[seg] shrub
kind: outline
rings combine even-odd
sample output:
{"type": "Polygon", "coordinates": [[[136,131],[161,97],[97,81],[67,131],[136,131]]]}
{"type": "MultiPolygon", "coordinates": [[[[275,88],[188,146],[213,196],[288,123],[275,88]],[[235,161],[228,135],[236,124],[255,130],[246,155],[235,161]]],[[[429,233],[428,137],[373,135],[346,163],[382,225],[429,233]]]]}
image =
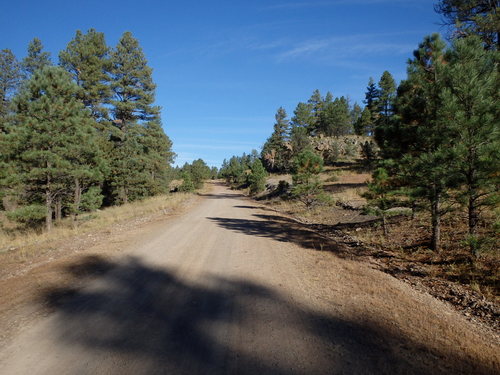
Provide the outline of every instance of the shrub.
{"type": "Polygon", "coordinates": [[[33,204],[31,205],[23,206],[13,211],[7,213],[7,219],[26,225],[24,226],[34,227],[39,226],[43,224],[45,220],[47,212],[45,205],[33,204]]]}

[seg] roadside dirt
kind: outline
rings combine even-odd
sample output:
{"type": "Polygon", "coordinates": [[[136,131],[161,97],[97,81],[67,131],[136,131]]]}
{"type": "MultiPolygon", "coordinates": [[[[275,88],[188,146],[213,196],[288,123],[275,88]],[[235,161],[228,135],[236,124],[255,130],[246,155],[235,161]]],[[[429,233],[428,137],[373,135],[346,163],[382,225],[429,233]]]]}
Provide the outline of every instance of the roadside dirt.
{"type": "Polygon", "coordinates": [[[499,336],[467,320],[449,306],[374,268],[368,263],[350,259],[344,255],[348,244],[331,241],[285,216],[258,205],[221,185],[216,185],[211,193],[202,195],[196,204],[174,219],[151,221],[98,237],[94,245],[84,241],[65,257],[63,250],[54,250],[47,258],[28,267],[10,268],[0,279],[2,329],[8,323],[0,354],[0,373],[11,374],[256,374],[472,374],[494,374],[500,371],[499,336]]]}
{"type": "Polygon", "coordinates": [[[40,249],[32,249],[28,255],[22,254],[16,251],[0,253],[0,349],[21,329],[29,322],[41,316],[47,315],[51,310],[46,303],[33,303],[48,285],[58,285],[62,288],[78,287],[84,283],[88,277],[96,276],[108,270],[96,266],[80,278],[74,278],[67,271],[68,267],[80,262],[87,263],[92,259],[112,259],[124,251],[133,247],[156,230],[188,211],[200,201],[200,197],[194,196],[175,211],[162,212],[119,222],[101,230],[48,244],[40,244],[40,249]]]}

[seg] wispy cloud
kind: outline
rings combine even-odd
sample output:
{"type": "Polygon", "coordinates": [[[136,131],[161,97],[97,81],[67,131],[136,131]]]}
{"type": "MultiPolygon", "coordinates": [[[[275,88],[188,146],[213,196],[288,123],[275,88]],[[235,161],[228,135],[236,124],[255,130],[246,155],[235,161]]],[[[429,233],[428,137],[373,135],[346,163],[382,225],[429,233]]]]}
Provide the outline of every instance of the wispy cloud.
{"type": "Polygon", "coordinates": [[[294,58],[303,56],[310,55],[315,52],[323,50],[328,47],[330,43],[326,40],[312,40],[301,43],[283,52],[279,53],[278,58],[280,60],[284,60],[288,58],[294,58]]]}
{"type": "Polygon", "coordinates": [[[350,61],[355,60],[360,56],[365,56],[369,55],[373,56],[385,54],[406,54],[413,50],[415,46],[410,44],[396,41],[380,42],[379,40],[383,37],[387,39],[394,35],[358,34],[360,35],[336,36],[319,39],[311,39],[299,42],[277,53],[275,57],[277,62],[283,62],[314,57],[315,61],[323,62],[328,60],[333,63],[347,60],[350,61]]]}

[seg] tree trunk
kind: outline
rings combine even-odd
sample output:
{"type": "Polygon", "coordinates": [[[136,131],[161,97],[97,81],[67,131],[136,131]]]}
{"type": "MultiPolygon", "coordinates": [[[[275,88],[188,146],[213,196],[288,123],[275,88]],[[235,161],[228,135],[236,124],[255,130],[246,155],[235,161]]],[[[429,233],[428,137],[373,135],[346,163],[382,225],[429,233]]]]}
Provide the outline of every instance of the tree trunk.
{"type": "Polygon", "coordinates": [[[384,213],[383,211],[382,216],[382,225],[383,229],[384,237],[387,237],[388,235],[387,223],[385,211],[384,213]]]}
{"type": "Polygon", "coordinates": [[[47,232],[50,232],[52,228],[52,217],[53,213],[52,206],[53,203],[51,194],[49,189],[47,189],[45,195],[46,193],[46,207],[47,211],[46,216],[46,228],[47,232]]]}
{"type": "Polygon", "coordinates": [[[479,211],[476,202],[476,195],[469,195],[468,208],[468,230],[470,238],[469,245],[470,251],[473,256],[475,256],[477,251],[477,240],[476,242],[477,234],[477,229],[479,221],[479,211]]]}
{"type": "Polygon", "coordinates": [[[127,190],[126,188],[122,188],[122,203],[124,204],[128,203],[128,195],[127,190]]]}
{"type": "Polygon", "coordinates": [[[62,198],[58,197],[56,200],[55,205],[55,217],[56,223],[60,223],[62,219],[62,198]]]}
{"type": "Polygon", "coordinates": [[[477,247],[477,243],[476,239],[477,235],[477,229],[479,221],[478,198],[478,183],[476,162],[478,159],[477,151],[474,147],[470,147],[468,153],[468,169],[466,177],[467,182],[468,212],[468,223],[469,245],[470,252],[474,256],[476,255],[477,247]]]}
{"type": "Polygon", "coordinates": [[[431,211],[432,219],[431,217],[432,225],[432,232],[431,247],[434,251],[439,253],[441,250],[440,245],[441,247],[440,238],[441,230],[440,226],[441,222],[440,201],[441,196],[438,192],[431,201],[431,211]]]}
{"type": "Polygon", "coordinates": [[[81,197],[82,189],[80,185],[80,182],[78,178],[75,178],[74,183],[74,198],[73,203],[72,216],[73,224],[75,224],[77,220],[79,209],[79,208],[81,201],[81,197]]]}

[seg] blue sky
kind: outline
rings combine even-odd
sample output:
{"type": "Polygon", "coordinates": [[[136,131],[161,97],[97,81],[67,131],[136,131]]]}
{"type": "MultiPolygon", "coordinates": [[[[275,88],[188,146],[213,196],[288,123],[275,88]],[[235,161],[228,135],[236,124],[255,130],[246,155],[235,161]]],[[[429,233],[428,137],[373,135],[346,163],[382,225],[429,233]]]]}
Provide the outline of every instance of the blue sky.
{"type": "Polygon", "coordinates": [[[73,37],[77,29],[84,31],[92,28],[105,33],[108,44],[115,45],[123,31],[131,31],[139,41],[154,72],[154,79],[157,85],[157,104],[163,108],[162,114],[165,131],[173,141],[178,165],[201,157],[210,165],[220,166],[222,159],[260,148],[272,131],[276,109],[282,105],[291,116],[298,101],[306,101],[316,87],[324,94],[329,90],[336,96],[349,96],[352,102],[362,101],[369,76],[377,81],[384,70],[389,70],[397,80],[405,78],[406,62],[424,36],[433,32],[445,32],[439,24],[440,17],[433,10],[434,1],[428,0],[286,0],[162,1],[158,0],[84,1],[37,1],[17,0],[3,3],[0,15],[0,49],[9,48],[20,58],[24,57],[28,43],[35,36],[40,38],[56,62],[58,53],[73,37]]]}

